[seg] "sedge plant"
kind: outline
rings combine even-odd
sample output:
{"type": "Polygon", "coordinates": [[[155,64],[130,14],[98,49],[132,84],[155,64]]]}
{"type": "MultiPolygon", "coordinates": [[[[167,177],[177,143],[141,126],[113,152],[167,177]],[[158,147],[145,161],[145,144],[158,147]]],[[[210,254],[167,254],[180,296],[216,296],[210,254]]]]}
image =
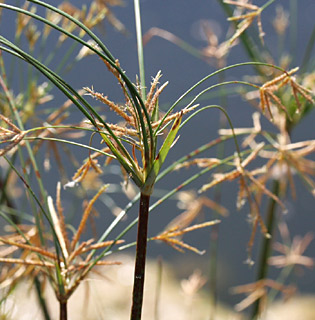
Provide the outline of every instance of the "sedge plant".
{"type": "MultiPolygon", "coordinates": [[[[28,7],[24,8],[12,6],[8,4],[1,4],[1,8],[14,11],[23,16],[43,22],[48,27],[55,28],[64,35],[73,39],[100,57],[110,71],[118,80],[126,100],[125,110],[101,94],[90,88],[84,88],[86,93],[106,104],[126,122],[127,126],[108,124],[80,93],[74,89],[46,65],[1,35],[1,49],[30,64],[51,81],[53,85],[60,89],[71,102],[77,106],[93,129],[94,133],[98,133],[107,146],[102,153],[119,161],[123,171],[127,177],[132,179],[140,191],[140,200],[133,300],[131,319],[140,319],[142,304],[146,250],[149,201],[160,169],[177,135],[183,115],[195,109],[196,106],[190,106],[176,113],[171,113],[172,109],[163,117],[159,117],[158,98],[164,87],[156,89],[161,74],[157,75],[147,96],[132,83],[121,68],[118,61],[111,54],[105,46],[88,27],[65,11],[40,1],[34,1],[33,4],[46,8],[54,14],[44,18],[28,7]],[[51,20],[51,16],[55,18],[55,14],[60,15],[62,20],[67,19],[72,26],[63,27],[51,20]],[[158,136],[170,126],[171,127],[158,151],[158,136]],[[93,39],[94,43],[90,44],[82,39],[82,35],[87,34],[93,39]],[[73,25],[81,29],[79,36],[72,33],[73,25]]],[[[33,260],[4,258],[3,262],[37,266],[43,267],[55,290],[57,298],[60,304],[60,319],[67,319],[67,301],[77,286],[87,273],[96,265],[101,264],[100,260],[108,249],[95,258],[95,249],[102,247],[103,240],[107,235],[109,228],[95,246],[90,241],[81,243],[76,249],[79,239],[91,209],[92,204],[104,189],[100,189],[85,212],[71,243],[67,237],[64,225],[60,200],[58,202],[59,214],[55,213],[51,197],[47,197],[40,176],[32,150],[26,141],[41,190],[43,200],[38,199],[28,182],[18,171],[10,160],[6,158],[10,166],[24,183],[33,199],[34,204],[39,206],[41,213],[36,216],[37,230],[41,231],[39,236],[42,246],[45,242],[45,235],[43,231],[43,215],[48,222],[52,231],[56,253],[52,253],[30,244],[29,240],[17,225],[15,229],[25,240],[14,241],[2,239],[2,243],[35,252],[40,260],[33,260]],[[78,254],[91,251],[84,263],[78,265],[78,275],[70,276],[76,269],[70,264],[78,254]],[[55,276],[46,269],[56,267],[55,276]],[[51,262],[47,261],[47,257],[55,260],[51,262]]],[[[29,130],[25,130],[19,117],[15,102],[11,95],[4,78],[2,78],[2,86],[12,112],[16,117],[19,127],[13,124],[9,118],[0,116],[5,125],[1,128],[5,138],[3,142],[7,143],[1,152],[2,157],[19,145],[30,132],[50,129],[46,126],[29,130]]],[[[74,182],[78,182],[85,175],[89,168],[94,168],[97,172],[97,166],[94,159],[91,155],[74,177],[74,182]]],[[[168,235],[168,239],[189,231],[190,230],[168,235]]],[[[44,135],[38,139],[54,141],[44,135]]],[[[118,239],[109,245],[118,244],[118,239]]],[[[212,222],[201,227],[213,224],[212,222]]]]}
{"type": "MultiPolygon", "coordinates": [[[[118,82],[125,100],[124,104],[114,102],[106,95],[97,91],[92,86],[76,90],[60,76],[58,71],[48,66],[49,62],[35,57],[32,46],[28,52],[21,47],[19,41],[12,42],[1,34],[0,41],[0,50],[29,65],[49,80],[48,88],[53,86],[65,95],[67,101],[59,110],[55,110],[42,125],[26,129],[23,123],[34,118],[34,113],[20,113],[18,99],[14,98],[8,87],[3,64],[1,82],[7,107],[1,118],[1,132],[3,147],[0,154],[5,157],[11,172],[15,172],[26,188],[34,214],[36,228],[22,227],[13,212],[1,214],[19,236],[1,237],[1,242],[10,247],[32,253],[32,257],[24,256],[18,259],[7,256],[2,259],[2,263],[28,265],[41,269],[51,283],[60,305],[60,319],[67,319],[67,302],[80,283],[96,265],[118,263],[102,259],[116,250],[122,250],[136,244],[121,244],[122,237],[134,226],[138,225],[132,305],[130,319],[141,319],[147,240],[163,241],[178,250],[188,249],[201,253],[178,238],[188,232],[218,223],[216,220],[193,226],[189,226],[199,213],[203,204],[224,215],[226,210],[205,197],[200,197],[189,210],[168,225],[161,234],[148,238],[148,226],[149,214],[163,202],[200,177],[221,166],[225,170],[215,173],[210,181],[200,188],[199,193],[203,192],[226,181],[239,180],[240,186],[237,202],[239,208],[248,200],[252,232],[248,247],[250,259],[255,234],[259,226],[266,239],[270,238],[271,226],[263,220],[259,206],[263,195],[269,196],[272,206],[283,205],[278,191],[280,184],[275,184],[275,189],[271,192],[266,185],[270,177],[269,173],[275,170],[284,159],[286,168],[295,167],[310,188],[314,190],[310,169],[312,165],[306,158],[315,148],[312,140],[291,145],[287,133],[288,120],[295,122],[308,111],[313,103],[312,93],[295,79],[296,68],[288,69],[275,66],[273,61],[242,63],[226,67],[223,59],[238,38],[242,39],[250,25],[257,20],[260,40],[263,36],[260,14],[274,1],[268,1],[262,8],[252,5],[243,5],[248,12],[231,20],[240,22],[234,34],[217,52],[220,59],[219,69],[200,80],[175,101],[164,114],[160,111],[159,98],[167,83],[159,86],[160,72],[154,77],[150,88],[146,88],[142,39],[140,6],[138,0],[134,1],[137,34],[140,80],[133,84],[118,61],[91,29],[102,17],[75,14],[66,6],[59,8],[39,0],[29,0],[35,7],[48,9],[45,18],[30,6],[22,7],[1,2],[0,9],[16,12],[28,23],[33,20],[43,23],[45,30],[56,29],[62,40],[71,38],[76,46],[82,47],[81,55],[96,54],[118,82]],[[84,182],[90,172],[102,173],[97,158],[105,156],[109,165],[115,159],[120,165],[126,184],[131,180],[140,192],[117,216],[97,240],[79,241],[94,203],[108,187],[101,184],[93,199],[87,204],[80,223],[71,241],[67,235],[61,202],[60,189],[58,184],[55,206],[51,196],[47,194],[41,179],[35,156],[45,141],[55,146],[57,142],[79,146],[89,150],[89,156],[75,174],[69,186],[84,182]],[[260,128],[259,114],[253,114],[254,127],[234,130],[225,110],[218,105],[200,106],[195,103],[210,91],[235,84],[252,91],[245,93],[259,99],[258,110],[268,118],[280,132],[280,138],[260,128]],[[227,117],[230,129],[220,131],[221,136],[182,157],[161,172],[162,167],[171,148],[180,139],[178,132],[200,112],[205,112],[216,107],[227,117]],[[191,96],[203,83],[233,68],[240,68],[251,64],[257,71],[269,70],[271,78],[259,84],[246,81],[221,81],[191,96]],[[196,165],[199,171],[187,179],[150,206],[150,202],[156,183],[170,173],[196,165]],[[24,162],[21,150],[25,147],[40,190],[40,197],[36,196],[28,176],[20,173],[14,162],[17,153],[24,162]],[[199,154],[228,140],[233,140],[237,152],[222,158],[200,158],[199,154]],[[139,215],[113,240],[108,240],[109,236],[136,202],[139,201],[139,215]],[[90,97],[108,106],[121,120],[110,124],[85,96],[90,97]],[[63,124],[66,113],[72,104],[86,117],[82,122],[70,125],[63,124]],[[70,140],[72,133],[91,133],[89,145],[70,140]],[[247,169],[257,158],[268,159],[266,166],[253,169],[247,169]],[[106,146],[98,149],[92,146],[92,141],[97,135],[106,146]],[[247,136],[240,149],[236,136],[247,136]],[[186,102],[185,98],[189,100],[180,111],[174,112],[175,107],[186,102]],[[264,142],[255,142],[258,136],[263,137],[264,142]],[[50,235],[44,231],[47,224],[50,235]],[[47,246],[54,247],[52,252],[47,246]],[[284,92],[280,98],[279,91],[284,92]],[[60,138],[61,133],[66,139],[60,138]]],[[[37,92],[36,103],[49,101],[48,89],[44,87],[37,92]]],[[[259,281],[258,290],[267,286],[276,289],[280,287],[271,282],[259,281]]],[[[42,308],[45,318],[50,318],[42,298],[42,308]]],[[[194,56],[203,54],[184,45],[194,56]]],[[[242,5],[235,1],[227,1],[231,5],[242,5]]],[[[11,198],[4,196],[8,205],[11,198]]]]}

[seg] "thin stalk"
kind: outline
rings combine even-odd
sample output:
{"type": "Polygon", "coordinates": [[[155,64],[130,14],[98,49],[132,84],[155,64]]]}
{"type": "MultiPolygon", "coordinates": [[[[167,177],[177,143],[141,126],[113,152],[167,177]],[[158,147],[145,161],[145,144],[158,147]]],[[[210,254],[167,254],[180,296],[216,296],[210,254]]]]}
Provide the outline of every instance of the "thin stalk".
{"type": "MultiPolygon", "coordinates": [[[[23,73],[23,71],[21,62],[15,63],[14,64],[14,60],[12,60],[10,64],[8,75],[8,84],[12,84],[13,82],[13,77],[15,70],[16,67],[19,70],[16,72],[21,72],[22,75],[23,73]]],[[[24,87],[23,76],[19,77],[18,85],[21,92],[24,92],[24,87]]],[[[14,42],[19,46],[21,46],[21,34],[15,34],[14,38],[14,42]]]]}
{"type": "Polygon", "coordinates": [[[209,279],[209,283],[210,291],[209,289],[210,299],[210,307],[211,307],[209,320],[213,320],[216,318],[217,298],[217,273],[218,251],[218,246],[219,228],[219,224],[217,224],[212,227],[210,235],[210,258],[209,279]]]}
{"type": "Polygon", "coordinates": [[[297,1],[295,0],[290,0],[290,52],[292,59],[292,65],[295,65],[297,57],[296,55],[297,53],[297,18],[298,20],[297,15],[298,10],[297,5],[297,1]]]}
{"type": "MultiPolygon", "coordinates": [[[[8,171],[7,169],[6,175],[2,178],[1,176],[0,179],[0,190],[2,190],[2,192],[0,196],[0,205],[7,204],[7,208],[8,207],[12,209],[15,209],[15,205],[13,201],[8,194],[7,189],[10,187],[8,182],[9,180],[10,174],[11,176],[12,171],[10,168],[8,171]]],[[[19,224],[20,223],[20,219],[19,216],[15,215],[12,215],[10,212],[10,217],[15,224],[19,224]]],[[[15,152],[12,157],[12,161],[14,164],[17,155],[15,152]]]]}
{"type": "MultiPolygon", "coordinates": [[[[291,273],[294,269],[294,265],[290,265],[281,270],[280,274],[276,281],[279,283],[284,284],[286,280],[287,280],[291,273]]],[[[269,294],[268,297],[268,304],[273,303],[279,291],[275,289],[271,289],[269,294]]]]}
{"type": "Polygon", "coordinates": [[[140,79],[141,93],[142,99],[145,99],[146,97],[145,75],[144,61],[143,46],[142,35],[141,20],[140,5],[139,0],[134,0],[135,21],[136,25],[137,45],[138,57],[139,71],[140,75],[140,79]]]}
{"type": "Polygon", "coordinates": [[[8,87],[8,80],[6,75],[6,71],[3,58],[2,51],[1,49],[0,52],[0,74],[2,75],[4,84],[8,87]]]}
{"type": "MultiPolygon", "coordinates": [[[[219,226],[219,224],[215,224],[211,229],[210,234],[210,250],[209,257],[210,255],[209,278],[209,283],[210,291],[209,289],[210,299],[210,304],[211,308],[210,313],[210,320],[214,320],[216,316],[217,300],[217,277],[218,255],[219,226]]],[[[214,193],[214,200],[217,204],[221,204],[222,193],[222,189],[220,184],[215,187],[214,193]]],[[[224,142],[217,145],[216,152],[216,157],[221,160],[224,156],[225,150],[225,146],[224,142]]],[[[225,91],[225,87],[220,87],[221,96],[220,97],[220,106],[221,104],[225,109],[227,105],[227,96],[225,91]]],[[[227,120],[223,113],[220,112],[219,129],[223,129],[226,125],[227,120]]],[[[219,74],[219,82],[225,82],[225,72],[219,74]]],[[[219,168],[218,172],[223,172],[219,168]]]]}
{"type": "Polygon", "coordinates": [[[274,0],[270,0],[264,4],[261,8],[261,10],[263,10],[273,3],[274,2],[276,1],[274,0]]]}
{"type": "Polygon", "coordinates": [[[157,273],[157,278],[155,294],[154,309],[154,320],[159,320],[159,309],[161,292],[162,274],[162,257],[160,257],[158,258],[157,273]]]}
{"type": "Polygon", "coordinates": [[[315,43],[315,24],[306,48],[301,66],[301,72],[303,73],[307,71],[307,68],[311,59],[312,55],[312,51],[315,43]]]}
{"type": "MultiPolygon", "coordinates": [[[[270,238],[264,238],[262,244],[261,253],[257,278],[257,281],[261,280],[266,278],[268,271],[268,265],[267,261],[270,256],[273,236],[276,217],[276,213],[277,203],[274,199],[270,199],[269,205],[267,211],[267,218],[266,225],[268,232],[271,236],[270,238]]],[[[261,301],[262,300],[258,299],[253,306],[253,310],[251,319],[258,319],[259,315],[259,306],[261,301]]],[[[278,180],[274,180],[272,193],[278,197],[280,190],[280,184],[278,180]]]]}
{"type": "Polygon", "coordinates": [[[140,320],[141,316],[143,300],[143,293],[145,274],[146,251],[147,243],[148,218],[149,212],[149,207],[150,195],[148,195],[141,193],[140,200],[138,227],[137,239],[136,256],[134,278],[134,282],[132,303],[131,316],[130,320],[140,320]]]}
{"type": "Polygon", "coordinates": [[[36,276],[34,280],[35,287],[37,294],[37,295],[44,317],[45,320],[51,320],[47,306],[45,299],[45,298],[43,295],[43,294],[39,278],[36,276]]]}
{"type": "Polygon", "coordinates": [[[60,315],[59,319],[62,320],[67,320],[67,300],[61,300],[59,301],[60,311],[60,315]]]}

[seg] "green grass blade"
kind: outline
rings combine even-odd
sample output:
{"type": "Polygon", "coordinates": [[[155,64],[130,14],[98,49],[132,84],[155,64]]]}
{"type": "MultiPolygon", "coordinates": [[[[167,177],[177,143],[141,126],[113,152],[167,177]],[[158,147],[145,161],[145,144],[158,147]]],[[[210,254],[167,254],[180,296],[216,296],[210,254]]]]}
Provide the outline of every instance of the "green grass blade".
{"type": "Polygon", "coordinates": [[[306,48],[305,51],[301,66],[301,72],[303,73],[307,71],[311,58],[314,60],[314,56],[312,57],[312,51],[314,47],[315,43],[315,24],[306,48]]]}
{"type": "Polygon", "coordinates": [[[143,44],[142,35],[141,20],[140,5],[139,0],[134,0],[134,4],[135,18],[136,26],[137,44],[138,58],[140,77],[141,93],[142,99],[146,99],[146,92],[145,71],[144,63],[143,44]]]}
{"type": "Polygon", "coordinates": [[[182,111],[180,114],[175,120],[171,129],[163,143],[163,144],[160,150],[153,163],[151,170],[146,178],[144,186],[142,188],[141,192],[150,195],[153,191],[153,187],[161,167],[162,166],[171,147],[176,137],[178,131],[180,127],[181,120],[183,115],[182,111]]]}

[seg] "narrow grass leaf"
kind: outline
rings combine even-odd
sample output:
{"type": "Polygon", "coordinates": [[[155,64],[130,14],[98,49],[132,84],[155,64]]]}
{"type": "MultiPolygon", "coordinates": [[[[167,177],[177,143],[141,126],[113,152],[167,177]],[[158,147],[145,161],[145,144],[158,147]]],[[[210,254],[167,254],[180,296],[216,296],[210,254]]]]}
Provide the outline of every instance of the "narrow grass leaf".
{"type": "Polygon", "coordinates": [[[177,135],[178,129],[179,131],[181,121],[183,114],[183,112],[181,112],[178,117],[174,122],[172,127],[161,148],[153,163],[152,167],[147,177],[144,185],[142,189],[142,192],[150,194],[152,193],[154,184],[161,167],[162,166],[169,151],[177,135]]]}

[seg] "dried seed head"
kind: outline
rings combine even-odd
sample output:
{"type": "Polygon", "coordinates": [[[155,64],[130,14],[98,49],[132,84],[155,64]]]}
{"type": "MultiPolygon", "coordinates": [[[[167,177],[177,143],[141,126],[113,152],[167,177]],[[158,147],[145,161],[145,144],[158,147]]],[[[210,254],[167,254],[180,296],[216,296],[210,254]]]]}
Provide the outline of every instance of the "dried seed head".
{"type": "Polygon", "coordinates": [[[289,15],[287,11],[285,11],[283,7],[278,5],[276,8],[276,16],[273,21],[272,23],[274,28],[276,32],[279,36],[283,36],[289,24],[289,15]]]}
{"type": "Polygon", "coordinates": [[[247,13],[242,14],[238,15],[228,18],[229,21],[235,21],[242,20],[237,26],[236,30],[233,36],[228,40],[231,45],[234,41],[240,37],[243,32],[247,29],[248,29],[255,19],[256,17],[259,32],[259,36],[262,43],[263,43],[264,32],[263,32],[261,20],[261,15],[262,9],[255,5],[242,1],[224,0],[225,3],[237,6],[237,7],[248,11],[247,13]]]}

